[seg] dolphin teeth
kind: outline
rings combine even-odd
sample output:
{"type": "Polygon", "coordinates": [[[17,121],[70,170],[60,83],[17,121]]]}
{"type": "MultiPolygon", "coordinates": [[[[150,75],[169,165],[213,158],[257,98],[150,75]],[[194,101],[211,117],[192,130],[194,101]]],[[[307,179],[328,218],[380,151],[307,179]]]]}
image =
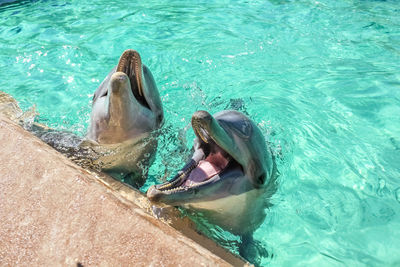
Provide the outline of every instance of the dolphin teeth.
{"type": "Polygon", "coordinates": [[[196,120],[195,119],[192,123],[192,126],[195,131],[202,140],[203,142],[208,143],[208,140],[206,136],[207,136],[206,131],[202,128],[200,123],[196,120]]]}
{"type": "Polygon", "coordinates": [[[200,128],[198,131],[199,135],[204,142],[207,143],[208,143],[208,139],[206,137],[204,129],[200,128]]]}
{"type": "Polygon", "coordinates": [[[135,76],[138,87],[138,92],[140,96],[143,96],[142,77],[142,64],[140,55],[137,51],[130,49],[125,51],[123,51],[125,52],[121,55],[119,63],[117,67],[116,71],[120,71],[125,73],[129,76],[135,75],[134,76],[134,78],[135,76]]]}
{"type": "Polygon", "coordinates": [[[167,190],[163,191],[165,192],[168,193],[171,193],[183,190],[185,189],[185,188],[181,186],[179,187],[167,190]]]}
{"type": "Polygon", "coordinates": [[[182,184],[187,176],[197,165],[197,162],[193,159],[183,167],[181,171],[179,171],[177,175],[175,177],[165,184],[162,185],[158,188],[157,189],[161,191],[167,192],[168,191],[177,189],[182,188],[183,190],[183,187],[179,186],[174,188],[178,183],[182,184]]]}
{"type": "Polygon", "coordinates": [[[134,68],[135,66],[135,71],[138,87],[138,92],[140,96],[143,96],[142,79],[142,71],[140,55],[136,52],[134,57],[135,63],[134,68]]]}

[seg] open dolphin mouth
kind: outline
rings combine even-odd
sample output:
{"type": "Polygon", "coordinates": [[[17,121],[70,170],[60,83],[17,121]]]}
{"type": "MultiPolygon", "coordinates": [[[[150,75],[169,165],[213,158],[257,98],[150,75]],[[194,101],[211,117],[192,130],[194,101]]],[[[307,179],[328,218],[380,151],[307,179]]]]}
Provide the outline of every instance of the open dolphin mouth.
{"type": "Polygon", "coordinates": [[[121,56],[115,72],[122,72],[126,74],[129,78],[132,92],[135,97],[140,104],[150,109],[150,108],[145,98],[143,88],[143,71],[141,58],[139,53],[134,50],[130,49],[125,51],[121,56]]]}
{"type": "Polygon", "coordinates": [[[192,118],[192,126],[198,141],[197,145],[190,161],[168,182],[150,187],[146,195],[152,200],[157,200],[159,196],[172,194],[182,192],[212,183],[213,183],[223,178],[224,174],[234,169],[243,172],[243,167],[227,152],[218,144],[217,140],[207,129],[201,119],[192,118]]]}

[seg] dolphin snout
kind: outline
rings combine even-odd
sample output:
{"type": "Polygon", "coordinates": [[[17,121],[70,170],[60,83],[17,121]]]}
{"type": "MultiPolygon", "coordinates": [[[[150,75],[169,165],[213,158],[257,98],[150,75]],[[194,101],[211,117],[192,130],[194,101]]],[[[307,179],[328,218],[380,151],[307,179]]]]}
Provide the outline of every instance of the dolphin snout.
{"type": "Polygon", "coordinates": [[[155,185],[152,185],[148,190],[146,193],[147,198],[151,200],[152,201],[156,201],[158,200],[160,195],[160,191],[157,189],[155,185]]]}
{"type": "Polygon", "coordinates": [[[129,87],[130,89],[130,83],[129,78],[125,73],[121,72],[117,72],[113,74],[110,81],[110,87],[113,93],[119,93],[123,87],[124,88],[129,87]]]}
{"type": "Polygon", "coordinates": [[[195,133],[203,142],[208,143],[210,138],[209,137],[210,132],[212,123],[214,119],[212,115],[206,111],[200,110],[201,111],[196,111],[193,115],[191,121],[192,127],[195,133]]]}

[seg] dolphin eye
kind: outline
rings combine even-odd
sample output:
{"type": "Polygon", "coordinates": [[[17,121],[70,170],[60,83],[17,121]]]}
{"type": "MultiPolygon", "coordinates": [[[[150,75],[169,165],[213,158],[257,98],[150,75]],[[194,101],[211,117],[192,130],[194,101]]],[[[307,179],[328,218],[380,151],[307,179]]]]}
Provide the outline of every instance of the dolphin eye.
{"type": "Polygon", "coordinates": [[[163,123],[164,117],[163,113],[159,113],[158,115],[157,113],[156,120],[159,124],[163,123]]]}
{"type": "Polygon", "coordinates": [[[265,179],[266,177],[265,173],[264,173],[260,175],[257,180],[259,184],[264,184],[265,183],[265,179]]]}
{"type": "MultiPolygon", "coordinates": [[[[105,92],[103,92],[103,94],[98,97],[102,97],[107,96],[108,92],[108,90],[105,90],[105,92]]],[[[93,96],[92,101],[96,98],[97,98],[96,92],[93,96]]]]}

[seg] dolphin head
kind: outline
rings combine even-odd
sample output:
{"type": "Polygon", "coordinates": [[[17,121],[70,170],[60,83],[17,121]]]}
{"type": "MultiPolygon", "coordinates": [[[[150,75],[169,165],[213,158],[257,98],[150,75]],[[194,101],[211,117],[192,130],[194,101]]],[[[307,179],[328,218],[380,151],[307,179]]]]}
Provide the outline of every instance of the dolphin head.
{"type": "Polygon", "coordinates": [[[141,58],[138,52],[134,50],[126,50],[121,56],[118,64],[108,75],[96,91],[93,98],[91,118],[87,138],[96,142],[103,144],[110,144],[121,143],[128,140],[149,132],[159,127],[163,120],[163,110],[159,94],[153,77],[149,69],[141,63],[141,58]]]}
{"type": "MultiPolygon", "coordinates": [[[[150,187],[147,193],[148,198],[154,201],[161,201],[173,205],[191,204],[189,206],[196,208],[196,203],[203,203],[213,201],[231,196],[237,196],[255,189],[261,189],[266,185],[273,174],[275,165],[270,152],[266,145],[263,135],[256,125],[242,113],[235,111],[222,111],[213,116],[205,111],[196,111],[192,117],[192,126],[196,136],[193,156],[185,166],[171,181],[150,187]]],[[[218,209],[210,205],[206,206],[202,205],[202,209],[218,209]]],[[[220,213],[225,212],[220,209],[220,213]]]]}

